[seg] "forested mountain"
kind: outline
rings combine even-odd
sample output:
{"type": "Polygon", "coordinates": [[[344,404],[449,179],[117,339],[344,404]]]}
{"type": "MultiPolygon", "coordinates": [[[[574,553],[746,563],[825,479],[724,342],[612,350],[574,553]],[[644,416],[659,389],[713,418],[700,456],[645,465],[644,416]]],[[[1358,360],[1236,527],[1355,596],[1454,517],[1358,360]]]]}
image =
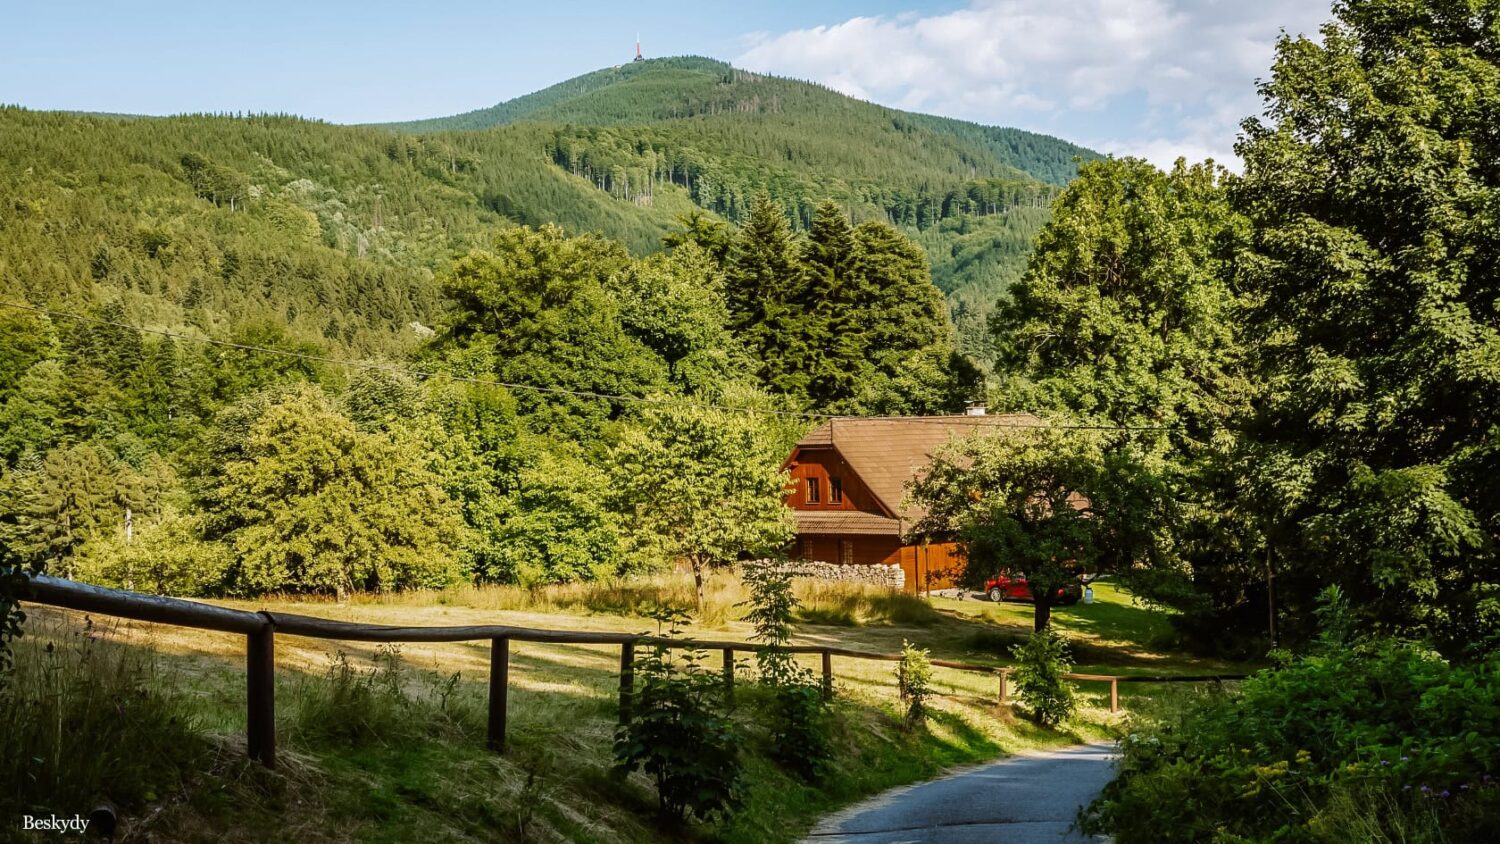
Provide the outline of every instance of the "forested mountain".
{"type": "Polygon", "coordinates": [[[739,222],[748,211],[750,198],[763,190],[783,203],[801,229],[810,225],[816,203],[828,198],[840,203],[855,222],[879,218],[903,228],[927,248],[935,281],[946,293],[965,348],[982,355],[983,317],[998,294],[1016,279],[1057,188],[1073,177],[1078,161],[1098,158],[1093,151],[1044,135],[895,110],[851,98],[819,85],[744,71],[708,58],[685,57],[644,61],[603,69],[492,107],[454,116],[387,125],[407,133],[431,133],[536,126],[552,127],[545,151],[554,164],[617,198],[642,207],[654,207],[668,188],[681,188],[696,205],[739,222]]]}
{"type": "MultiPolygon", "coordinates": [[[[194,116],[124,120],[115,115],[42,114],[7,108],[0,116],[0,130],[21,173],[37,162],[71,172],[98,173],[87,190],[68,201],[94,203],[92,214],[127,208],[130,194],[161,187],[121,183],[121,165],[176,175],[184,155],[200,158],[194,188],[233,211],[242,201],[231,185],[219,191],[202,179],[231,178],[267,197],[248,227],[273,240],[298,224],[285,216],[293,206],[316,217],[317,230],[304,229],[293,253],[313,241],[359,258],[384,255],[399,266],[429,268],[480,229],[502,222],[557,225],[622,241],[637,256],[656,250],[676,218],[696,207],[741,223],[755,194],[766,193],[782,205],[799,231],[808,229],[818,202],[836,201],[853,223],[886,220],[925,247],[934,283],[946,294],[961,348],[985,362],[984,318],[998,294],[1017,278],[1051,200],[1090,151],[1046,136],[893,110],[853,99],[814,84],[753,74],[704,58],[650,60],[598,71],[488,109],[453,117],[376,127],[341,127],[284,116],[194,116]]],[[[33,170],[26,187],[44,194],[59,186],[33,170]]],[[[250,314],[300,303],[277,292],[278,305],[251,303],[250,314]]],[[[168,213],[169,203],[151,207],[152,215],[168,213]]],[[[407,323],[381,318],[384,330],[407,323]]],[[[214,272],[200,282],[212,294],[214,272]]],[[[338,284],[344,295],[360,285],[338,284]]]]}
{"type": "MultiPolygon", "coordinates": [[[[701,57],[677,57],[637,62],[599,70],[487,108],[448,117],[383,124],[399,131],[422,133],[484,129],[523,121],[598,126],[622,126],[688,121],[701,124],[699,138],[718,128],[754,124],[767,127],[754,135],[781,135],[804,153],[815,143],[847,164],[858,163],[887,178],[904,178],[903,171],[879,167],[891,153],[904,154],[911,165],[939,170],[955,177],[1025,175],[1058,185],[1065,184],[1076,170],[1074,158],[1095,159],[1097,153],[1056,138],[1020,130],[901,111],[851,98],[820,85],[737,69],[724,62],[701,57]],[[877,161],[859,160],[859,152],[876,151],[877,161]],[[816,127],[817,132],[784,131],[816,127]]],[[[714,145],[726,151],[759,152],[765,143],[743,132],[714,138],[714,145]]]]}

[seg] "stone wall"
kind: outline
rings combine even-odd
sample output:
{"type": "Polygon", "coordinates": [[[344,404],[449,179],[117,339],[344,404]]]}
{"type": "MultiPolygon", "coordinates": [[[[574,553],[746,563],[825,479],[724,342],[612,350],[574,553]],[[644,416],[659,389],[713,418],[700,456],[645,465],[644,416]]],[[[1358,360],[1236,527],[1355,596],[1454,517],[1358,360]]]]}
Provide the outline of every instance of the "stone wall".
{"type": "Polygon", "coordinates": [[[793,577],[804,577],[832,581],[871,584],[890,588],[897,591],[904,589],[905,579],[904,570],[898,565],[876,564],[838,564],[818,561],[794,560],[785,564],[793,577]]]}

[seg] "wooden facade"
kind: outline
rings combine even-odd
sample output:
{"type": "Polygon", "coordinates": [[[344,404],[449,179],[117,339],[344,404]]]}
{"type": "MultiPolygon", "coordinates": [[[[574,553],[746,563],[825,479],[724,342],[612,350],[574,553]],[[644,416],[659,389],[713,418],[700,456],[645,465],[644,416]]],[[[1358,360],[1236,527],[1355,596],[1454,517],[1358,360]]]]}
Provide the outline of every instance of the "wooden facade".
{"type": "Polygon", "coordinates": [[[902,507],[905,484],[927,467],[937,449],[954,438],[992,433],[1005,427],[1006,420],[1031,417],[943,417],[835,418],[801,439],[784,465],[792,480],[785,504],[792,508],[799,524],[794,554],[802,559],[845,564],[894,564],[903,567],[906,591],[913,593],[954,586],[964,564],[961,550],[953,543],[910,535],[909,527],[923,515],[913,507],[902,507]]]}

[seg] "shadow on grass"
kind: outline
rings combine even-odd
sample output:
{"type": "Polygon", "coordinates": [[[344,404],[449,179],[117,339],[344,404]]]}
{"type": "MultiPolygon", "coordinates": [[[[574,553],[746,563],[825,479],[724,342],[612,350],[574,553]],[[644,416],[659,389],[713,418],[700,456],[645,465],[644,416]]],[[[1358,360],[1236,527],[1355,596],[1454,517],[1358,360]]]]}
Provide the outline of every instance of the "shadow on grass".
{"type": "Polygon", "coordinates": [[[1128,642],[1147,647],[1157,646],[1170,636],[1172,629],[1167,615],[1129,601],[1127,593],[1117,593],[1117,599],[1089,604],[1079,603],[1071,606],[1054,608],[1054,620],[1071,631],[1097,636],[1101,639],[1119,642],[1128,642]]]}

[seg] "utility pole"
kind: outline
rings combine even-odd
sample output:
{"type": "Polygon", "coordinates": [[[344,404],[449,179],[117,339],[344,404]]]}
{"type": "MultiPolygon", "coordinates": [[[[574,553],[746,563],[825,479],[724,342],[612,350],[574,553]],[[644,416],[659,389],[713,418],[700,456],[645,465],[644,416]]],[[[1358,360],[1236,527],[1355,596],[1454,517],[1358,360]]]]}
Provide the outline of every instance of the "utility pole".
{"type": "Polygon", "coordinates": [[[1275,585],[1275,578],[1271,544],[1268,538],[1266,556],[1266,579],[1268,595],[1268,632],[1271,648],[1275,650],[1278,646],[1276,623],[1275,585]]]}

